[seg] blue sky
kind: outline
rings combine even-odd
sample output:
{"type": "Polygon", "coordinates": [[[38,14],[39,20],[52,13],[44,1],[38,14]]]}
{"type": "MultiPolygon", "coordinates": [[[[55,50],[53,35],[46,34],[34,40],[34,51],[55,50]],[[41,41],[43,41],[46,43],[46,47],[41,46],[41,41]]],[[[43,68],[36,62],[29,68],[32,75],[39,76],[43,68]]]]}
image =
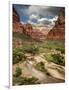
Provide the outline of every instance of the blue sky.
{"type": "Polygon", "coordinates": [[[18,13],[20,17],[20,22],[26,23],[30,23],[36,25],[36,24],[41,25],[45,25],[49,24],[50,25],[54,25],[54,22],[57,20],[60,8],[61,7],[54,7],[46,6],[32,5],[28,5],[18,4],[14,4],[14,7],[18,13]]]}

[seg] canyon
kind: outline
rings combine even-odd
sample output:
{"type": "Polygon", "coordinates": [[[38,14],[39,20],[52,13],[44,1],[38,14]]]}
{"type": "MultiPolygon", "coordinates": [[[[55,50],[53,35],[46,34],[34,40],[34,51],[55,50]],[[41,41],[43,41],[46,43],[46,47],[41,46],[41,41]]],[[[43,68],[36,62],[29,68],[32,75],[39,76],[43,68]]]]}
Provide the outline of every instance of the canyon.
{"type": "Polygon", "coordinates": [[[61,9],[59,14],[58,19],[55,23],[55,26],[51,29],[47,29],[47,27],[37,27],[36,25],[36,28],[32,28],[34,27],[30,24],[29,23],[25,24],[21,24],[20,22],[20,18],[18,14],[14,8],[13,6],[13,18],[12,16],[13,20],[13,32],[24,33],[24,34],[29,36],[33,39],[38,41],[42,41],[47,39],[51,39],[54,40],[52,39],[57,40],[64,40],[65,38],[64,34],[65,36],[65,17],[64,12],[65,14],[64,9],[64,8],[61,9]]]}
{"type": "Polygon", "coordinates": [[[13,68],[13,85],[22,85],[33,84],[33,81],[32,84],[30,78],[35,77],[33,78],[37,79],[37,83],[34,84],[38,84],[53,83],[61,83],[65,82],[65,51],[64,41],[65,39],[65,21],[64,8],[61,8],[58,17],[57,21],[55,22],[55,26],[53,28],[49,28],[46,26],[33,26],[32,24],[28,23],[21,23],[20,21],[20,17],[18,13],[17,12],[13,6],[13,13],[12,17],[13,21],[12,25],[13,29],[12,31],[13,35],[13,65],[12,70],[13,68]],[[17,71],[17,69],[18,67],[20,71],[21,69],[21,73],[19,76],[19,71],[17,71]],[[24,80],[25,78],[25,82],[24,80]]]}

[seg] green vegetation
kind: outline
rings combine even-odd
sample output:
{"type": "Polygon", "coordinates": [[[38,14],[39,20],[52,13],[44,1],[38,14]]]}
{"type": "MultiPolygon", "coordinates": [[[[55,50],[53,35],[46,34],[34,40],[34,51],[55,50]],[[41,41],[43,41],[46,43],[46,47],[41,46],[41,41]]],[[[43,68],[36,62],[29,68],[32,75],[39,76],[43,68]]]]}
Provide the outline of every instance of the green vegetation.
{"type": "Polygon", "coordinates": [[[49,61],[48,62],[52,60],[54,58],[50,55],[52,54],[45,54],[44,56],[45,60],[49,61]]]}
{"type": "Polygon", "coordinates": [[[39,49],[37,45],[31,45],[22,49],[25,51],[23,52],[27,53],[38,54],[39,50],[39,49]]]}
{"type": "Polygon", "coordinates": [[[64,67],[65,63],[64,60],[64,56],[59,54],[47,54],[45,55],[44,56],[44,57],[47,61],[52,62],[54,62],[56,64],[63,65],[64,67]]]}
{"type": "Polygon", "coordinates": [[[17,32],[13,32],[13,37],[17,39],[21,39],[22,41],[25,40],[23,41],[27,40],[31,41],[33,39],[31,37],[22,33],[22,34],[17,32]]]}
{"type": "Polygon", "coordinates": [[[61,65],[65,65],[64,58],[64,57],[59,54],[52,54],[53,59],[50,61],[52,61],[57,64],[61,65]]]}
{"type": "Polygon", "coordinates": [[[23,77],[13,77],[13,85],[28,85],[35,84],[39,84],[38,79],[34,77],[29,78],[23,77]]]}
{"type": "Polygon", "coordinates": [[[25,61],[26,58],[24,53],[20,50],[16,48],[17,49],[13,49],[13,64],[19,63],[21,61],[25,61]]]}
{"type": "MultiPolygon", "coordinates": [[[[64,41],[57,41],[53,40],[53,41],[51,40],[42,42],[38,42],[34,40],[32,40],[30,36],[28,36],[18,33],[13,33],[13,37],[14,43],[16,39],[22,40],[22,45],[21,47],[13,48],[13,63],[14,65],[21,62],[22,63],[27,60],[27,54],[29,54],[33,56],[32,62],[33,61],[35,61],[34,56],[41,55],[41,54],[44,55],[44,59],[48,61],[48,62],[52,62],[59,65],[63,65],[64,67],[65,63],[64,57],[65,51],[64,41]]],[[[13,76],[13,85],[24,85],[37,84],[39,83],[37,78],[33,77],[29,78],[25,77],[22,77],[22,69],[19,67],[17,67],[15,71],[15,74],[13,76]]],[[[50,75],[46,69],[45,66],[44,62],[38,62],[40,63],[35,63],[35,68],[44,73],[47,75],[50,75]]]]}
{"type": "Polygon", "coordinates": [[[56,48],[56,50],[61,51],[62,55],[63,54],[65,53],[65,49],[63,48],[56,48]]]}
{"type": "Polygon", "coordinates": [[[36,68],[39,70],[44,72],[45,71],[44,64],[43,62],[40,62],[36,64],[36,68]]]}
{"type": "Polygon", "coordinates": [[[19,63],[21,61],[25,61],[26,59],[25,53],[30,53],[34,55],[39,53],[39,49],[37,45],[31,45],[27,47],[17,48],[13,49],[13,64],[19,63]]]}
{"type": "Polygon", "coordinates": [[[19,67],[16,67],[16,70],[14,75],[13,76],[13,85],[28,85],[35,84],[39,84],[38,79],[34,77],[29,78],[23,77],[21,77],[22,71],[23,70],[19,67]]]}
{"type": "Polygon", "coordinates": [[[20,67],[16,67],[16,70],[14,76],[18,77],[19,76],[22,74],[22,69],[20,67]]]}
{"type": "Polygon", "coordinates": [[[47,75],[50,75],[46,69],[45,70],[44,62],[41,62],[37,63],[35,67],[39,70],[43,72],[47,75]]]}

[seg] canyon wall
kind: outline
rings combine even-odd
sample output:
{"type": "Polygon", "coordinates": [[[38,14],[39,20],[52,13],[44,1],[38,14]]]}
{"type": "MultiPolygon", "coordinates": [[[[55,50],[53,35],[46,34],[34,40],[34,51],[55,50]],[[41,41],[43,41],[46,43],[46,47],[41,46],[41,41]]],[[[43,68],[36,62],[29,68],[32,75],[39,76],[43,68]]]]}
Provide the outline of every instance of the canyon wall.
{"type": "Polygon", "coordinates": [[[58,19],[55,24],[55,25],[52,30],[48,33],[47,38],[47,39],[56,40],[64,40],[65,38],[65,8],[61,8],[63,9],[60,9],[60,13],[59,14],[58,19]]]}
{"type": "Polygon", "coordinates": [[[13,8],[13,14],[12,19],[13,17],[13,24],[12,22],[13,28],[13,32],[17,32],[22,33],[22,29],[23,31],[22,27],[23,27],[21,23],[20,22],[20,18],[14,7],[13,8]]]}

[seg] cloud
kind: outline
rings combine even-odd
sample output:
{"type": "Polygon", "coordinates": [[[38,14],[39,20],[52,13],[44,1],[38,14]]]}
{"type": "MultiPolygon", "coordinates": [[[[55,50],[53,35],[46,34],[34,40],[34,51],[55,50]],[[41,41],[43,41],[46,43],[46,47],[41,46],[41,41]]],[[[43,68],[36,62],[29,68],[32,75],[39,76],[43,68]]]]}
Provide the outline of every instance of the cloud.
{"type": "Polygon", "coordinates": [[[50,19],[44,18],[40,18],[42,19],[38,19],[38,23],[43,24],[50,24],[52,22],[48,20],[50,19]]]}
{"type": "Polygon", "coordinates": [[[52,7],[46,6],[42,6],[38,5],[40,6],[36,5],[15,5],[15,7],[18,12],[20,16],[22,22],[23,21],[25,23],[30,23],[36,25],[36,24],[40,25],[44,25],[53,26],[55,25],[55,21],[56,21],[58,17],[58,13],[60,9],[60,7],[52,7]]]}
{"type": "Polygon", "coordinates": [[[54,26],[56,21],[57,21],[58,17],[58,16],[53,17],[52,19],[46,18],[39,18],[39,16],[34,14],[33,13],[30,17],[30,20],[29,18],[28,23],[32,24],[33,25],[47,26],[51,28],[54,26]],[[35,22],[32,20],[36,19],[38,21],[35,22]]]}
{"type": "Polygon", "coordinates": [[[59,13],[57,12],[61,9],[58,7],[54,7],[42,6],[34,5],[36,6],[32,5],[34,6],[29,6],[27,13],[28,15],[35,14],[36,14],[43,17],[53,17],[59,13]]]}
{"type": "Polygon", "coordinates": [[[29,16],[33,14],[43,17],[53,17],[58,14],[58,12],[60,8],[61,7],[52,7],[46,6],[42,6],[38,5],[40,6],[36,5],[15,5],[16,8],[20,15],[24,14],[23,15],[25,14],[29,16]]]}
{"type": "Polygon", "coordinates": [[[38,15],[34,14],[30,15],[29,18],[31,20],[36,19],[36,20],[40,18],[38,15]]]}
{"type": "Polygon", "coordinates": [[[55,17],[51,19],[45,18],[38,19],[38,24],[40,25],[47,26],[51,28],[54,27],[56,20],[57,22],[58,16],[55,16],[55,17]]]}

